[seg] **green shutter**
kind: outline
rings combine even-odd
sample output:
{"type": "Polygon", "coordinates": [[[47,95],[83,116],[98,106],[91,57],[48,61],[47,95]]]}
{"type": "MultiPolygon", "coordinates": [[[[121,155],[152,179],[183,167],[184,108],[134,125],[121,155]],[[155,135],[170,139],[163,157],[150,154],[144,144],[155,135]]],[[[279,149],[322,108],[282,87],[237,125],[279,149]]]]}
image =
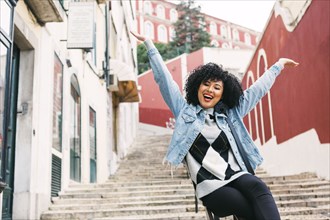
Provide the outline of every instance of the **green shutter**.
{"type": "Polygon", "coordinates": [[[60,192],[61,188],[61,158],[58,157],[54,155],[52,155],[52,168],[51,185],[51,195],[52,197],[56,197],[58,196],[58,192],[60,192]]]}

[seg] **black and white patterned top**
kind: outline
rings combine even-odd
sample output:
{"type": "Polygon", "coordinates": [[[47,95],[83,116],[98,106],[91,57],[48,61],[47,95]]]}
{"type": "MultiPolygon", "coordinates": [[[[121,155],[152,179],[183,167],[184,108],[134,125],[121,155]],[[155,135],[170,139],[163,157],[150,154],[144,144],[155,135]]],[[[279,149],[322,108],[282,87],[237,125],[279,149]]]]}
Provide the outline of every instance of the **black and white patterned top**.
{"type": "Polygon", "coordinates": [[[219,188],[227,184],[242,175],[248,173],[241,170],[233,154],[229,143],[225,134],[215,123],[213,113],[213,108],[211,109],[206,109],[206,118],[204,127],[200,134],[198,135],[186,156],[186,162],[192,180],[196,190],[196,195],[199,199],[205,196],[219,188]]]}

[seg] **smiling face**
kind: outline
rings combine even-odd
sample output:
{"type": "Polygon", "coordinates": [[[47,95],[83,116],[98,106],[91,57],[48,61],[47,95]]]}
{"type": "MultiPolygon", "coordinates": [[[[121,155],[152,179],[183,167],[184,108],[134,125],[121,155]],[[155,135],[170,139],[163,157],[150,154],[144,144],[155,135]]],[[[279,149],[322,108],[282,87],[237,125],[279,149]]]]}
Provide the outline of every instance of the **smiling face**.
{"type": "Polygon", "coordinates": [[[223,93],[224,85],[222,81],[214,81],[208,80],[201,83],[198,90],[198,96],[199,104],[200,104],[202,108],[206,109],[208,108],[212,108],[219,102],[222,97],[223,93]]]}

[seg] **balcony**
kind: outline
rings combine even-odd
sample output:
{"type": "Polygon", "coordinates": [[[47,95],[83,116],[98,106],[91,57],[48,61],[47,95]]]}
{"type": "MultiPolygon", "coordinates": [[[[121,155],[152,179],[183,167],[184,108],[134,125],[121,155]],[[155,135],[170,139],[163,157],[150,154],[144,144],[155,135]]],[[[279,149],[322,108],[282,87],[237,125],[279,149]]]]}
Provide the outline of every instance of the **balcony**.
{"type": "Polygon", "coordinates": [[[62,22],[63,20],[63,16],[65,16],[65,14],[64,10],[63,10],[59,0],[24,0],[24,1],[36,18],[39,23],[43,25],[48,22],[62,22]]]}

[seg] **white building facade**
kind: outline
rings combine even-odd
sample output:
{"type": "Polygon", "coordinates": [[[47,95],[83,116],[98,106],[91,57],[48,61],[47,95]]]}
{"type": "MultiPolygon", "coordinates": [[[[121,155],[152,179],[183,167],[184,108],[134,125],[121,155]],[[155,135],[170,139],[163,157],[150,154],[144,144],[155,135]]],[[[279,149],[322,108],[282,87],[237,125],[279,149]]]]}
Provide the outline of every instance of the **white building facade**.
{"type": "Polygon", "coordinates": [[[2,119],[5,131],[11,128],[10,132],[2,132],[5,136],[2,149],[2,165],[7,172],[3,179],[6,184],[1,195],[2,219],[39,219],[42,212],[48,209],[52,199],[75,183],[102,183],[115,173],[122,157],[124,158],[136,135],[138,119],[138,103],[139,99],[136,81],[136,42],[132,42],[127,26],[134,22],[135,12],[128,1],[116,2],[102,0],[78,1],[33,0],[27,1],[17,1],[13,16],[12,59],[7,66],[12,66],[8,70],[6,93],[2,93],[7,97],[4,107],[10,109],[2,119]],[[85,17],[85,23],[80,19],[81,23],[73,20],[74,16],[85,16],[89,13],[89,17],[85,17]],[[115,68],[115,60],[125,67],[124,72],[115,68]],[[81,41],[88,40],[91,35],[92,45],[86,46],[81,41]],[[81,7],[84,13],[78,13],[74,14],[74,7],[81,7]],[[78,39],[76,31],[84,30],[86,34],[79,33],[83,38],[78,39]],[[91,20],[92,33],[87,27],[91,20]],[[78,44],[69,46],[70,41],[78,44]],[[114,29],[118,36],[113,36],[114,29]]]}

